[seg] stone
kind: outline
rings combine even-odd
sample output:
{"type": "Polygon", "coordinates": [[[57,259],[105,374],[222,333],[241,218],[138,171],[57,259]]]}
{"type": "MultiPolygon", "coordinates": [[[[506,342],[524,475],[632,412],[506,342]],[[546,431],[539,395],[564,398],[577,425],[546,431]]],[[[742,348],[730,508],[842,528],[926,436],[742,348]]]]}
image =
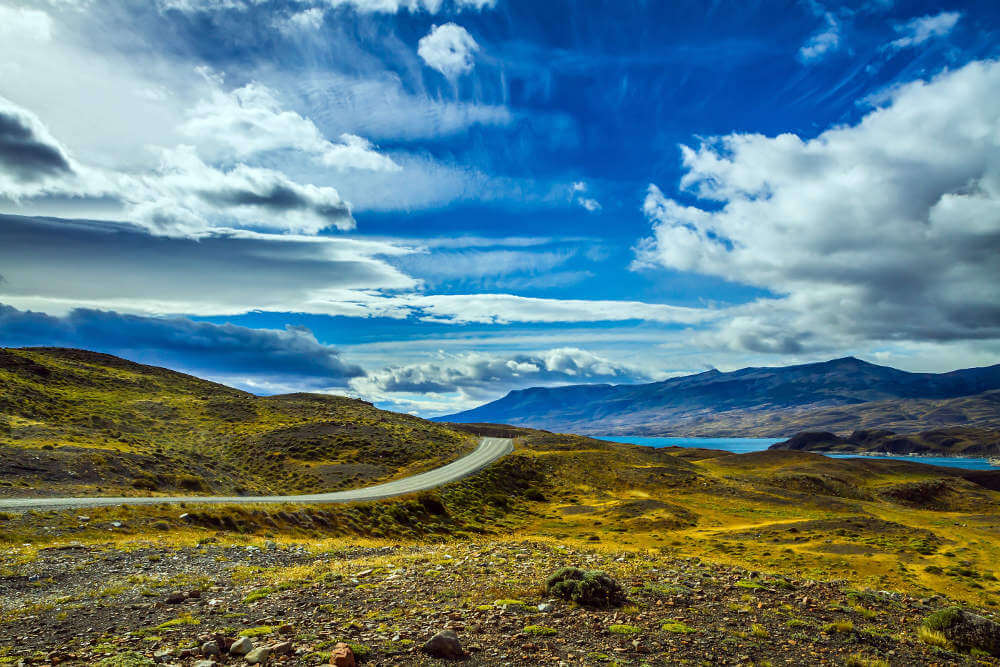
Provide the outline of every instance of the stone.
{"type": "Polygon", "coordinates": [[[339,667],[356,667],[356,661],[352,649],[346,643],[338,642],[334,647],[331,653],[330,664],[339,667]]]}
{"type": "Polygon", "coordinates": [[[271,649],[268,647],[259,647],[254,649],[245,655],[245,659],[248,664],[265,664],[268,660],[271,654],[271,649]]]}
{"type": "Polygon", "coordinates": [[[215,667],[219,664],[213,660],[209,659],[210,660],[200,660],[194,663],[192,667],[215,667]]]}
{"type": "Polygon", "coordinates": [[[212,640],[213,641],[208,641],[202,644],[201,649],[201,655],[207,658],[214,658],[221,657],[222,651],[219,645],[216,641],[212,640]]]}
{"type": "Polygon", "coordinates": [[[229,654],[237,656],[242,656],[251,652],[255,648],[253,643],[248,637],[241,637],[234,642],[229,649],[229,654]]]}
{"type": "Polygon", "coordinates": [[[186,598],[185,594],[181,592],[176,592],[170,594],[166,597],[165,602],[169,604],[180,604],[184,602],[186,598]]]}
{"type": "Polygon", "coordinates": [[[423,651],[434,657],[449,659],[459,659],[465,656],[456,633],[451,630],[444,630],[439,632],[424,644],[423,651]]]}
{"type": "Polygon", "coordinates": [[[277,545],[274,541],[270,540],[266,540],[268,541],[265,541],[264,546],[265,550],[272,551],[277,549],[277,545]]]}
{"type": "Polygon", "coordinates": [[[553,605],[549,603],[541,603],[537,605],[538,611],[544,613],[550,612],[553,608],[553,605]]]}
{"type": "Polygon", "coordinates": [[[295,634],[295,627],[290,624],[282,624],[278,629],[278,633],[282,635],[291,635],[295,634]]]}
{"type": "Polygon", "coordinates": [[[283,642],[277,643],[270,646],[271,654],[274,655],[284,655],[289,654],[293,652],[293,644],[289,641],[285,641],[283,642]]]}
{"type": "Polygon", "coordinates": [[[958,607],[950,607],[938,611],[925,618],[924,625],[932,630],[942,632],[944,636],[958,647],[966,650],[975,649],[985,652],[995,657],[1000,657],[1000,624],[982,616],[964,610],[958,607]]]}

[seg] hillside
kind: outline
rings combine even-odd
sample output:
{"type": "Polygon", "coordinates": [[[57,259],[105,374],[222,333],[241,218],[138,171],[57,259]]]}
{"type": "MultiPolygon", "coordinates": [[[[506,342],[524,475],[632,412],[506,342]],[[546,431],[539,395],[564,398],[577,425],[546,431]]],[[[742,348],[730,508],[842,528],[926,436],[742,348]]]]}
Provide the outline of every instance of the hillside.
{"type": "MultiPolygon", "coordinates": [[[[919,631],[923,619],[956,603],[995,619],[1000,555],[1000,475],[935,467],[908,461],[832,459],[809,452],[769,451],[743,455],[707,450],[657,449],[517,428],[517,450],[486,470],[429,494],[351,506],[221,507],[187,503],[185,507],[94,508],[84,520],[71,511],[0,516],[0,656],[74,665],[151,665],[154,658],[193,667],[206,641],[231,642],[239,636],[286,653],[279,664],[326,665],[336,641],[349,642],[367,665],[447,665],[420,651],[424,642],[444,627],[456,632],[472,664],[702,664],[705,654],[727,664],[895,664],[970,664],[968,650],[919,631]],[[628,600],[617,608],[588,608],[556,598],[543,587],[546,577],[564,565],[604,570],[621,583],[628,600]]],[[[987,665],[999,663],[979,652],[974,658],[987,665]]]]}
{"type": "Polygon", "coordinates": [[[158,492],[204,494],[313,492],[364,485],[433,468],[474,449],[475,437],[415,417],[378,410],[364,401],[326,395],[302,394],[261,397],[166,369],[142,365],[108,355],[81,350],[52,348],[0,349],[0,495],[147,495],[158,492]]]}
{"type": "Polygon", "coordinates": [[[1000,457],[1000,431],[968,428],[947,428],[912,434],[898,434],[888,430],[856,431],[844,438],[829,432],[808,431],[797,434],[787,441],[772,445],[769,449],[840,453],[871,453],[897,455],[911,455],[1000,457]]]}
{"type": "Polygon", "coordinates": [[[805,430],[839,430],[886,428],[909,432],[958,425],[1000,429],[1000,365],[939,374],[906,372],[847,357],[826,362],[785,367],[749,368],[723,374],[716,370],[654,383],[635,385],[585,385],[517,390],[500,399],[474,409],[435,419],[452,422],[497,422],[568,432],[611,435],[624,434],[641,435],[779,437],[805,430]]]}

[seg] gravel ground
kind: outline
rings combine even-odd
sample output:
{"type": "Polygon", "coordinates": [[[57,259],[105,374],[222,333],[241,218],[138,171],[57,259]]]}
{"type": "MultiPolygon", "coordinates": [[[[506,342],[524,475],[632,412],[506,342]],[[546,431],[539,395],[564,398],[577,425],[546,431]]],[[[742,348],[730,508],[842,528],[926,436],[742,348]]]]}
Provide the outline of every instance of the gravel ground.
{"type": "MultiPolygon", "coordinates": [[[[0,558],[0,664],[143,665],[154,660],[187,667],[201,660],[201,644],[216,637],[223,645],[243,633],[257,646],[281,646],[289,652],[271,658],[268,664],[313,665],[325,662],[334,643],[343,640],[354,646],[361,665],[444,664],[421,651],[423,644],[442,628],[455,630],[471,665],[624,664],[814,665],[880,659],[892,665],[971,664],[968,656],[923,644],[915,634],[922,618],[949,602],[938,598],[920,600],[890,591],[853,591],[844,583],[786,579],[654,553],[608,553],[583,551],[547,543],[504,541],[385,547],[351,546],[325,551],[300,545],[253,544],[225,545],[210,541],[197,547],[165,548],[142,543],[45,549],[27,563],[12,550],[0,558]],[[606,571],[624,586],[630,602],[617,610],[586,609],[545,595],[543,583],[548,574],[565,564],[606,571]]],[[[227,655],[215,658],[221,664],[247,664],[243,658],[227,655]]],[[[979,658],[982,664],[1000,664],[995,658],[979,658]]]]}

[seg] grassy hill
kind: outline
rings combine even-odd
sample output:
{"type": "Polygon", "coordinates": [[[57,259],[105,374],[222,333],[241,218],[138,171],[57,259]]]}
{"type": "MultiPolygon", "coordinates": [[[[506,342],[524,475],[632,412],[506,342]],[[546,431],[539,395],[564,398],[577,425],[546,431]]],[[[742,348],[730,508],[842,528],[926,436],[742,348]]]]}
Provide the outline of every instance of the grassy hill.
{"type": "Polygon", "coordinates": [[[0,495],[144,494],[159,492],[200,494],[314,492],[364,485],[433,468],[474,449],[474,436],[414,417],[383,411],[359,400],[313,393],[262,397],[166,369],[142,365],[108,355],[81,350],[52,348],[0,349],[0,495]]]}
{"type": "Polygon", "coordinates": [[[442,417],[438,421],[467,422],[496,422],[594,435],[665,435],[699,437],[786,437],[803,430],[848,431],[863,428],[887,428],[908,432],[960,425],[1000,429],[1000,366],[968,369],[939,374],[911,373],[846,357],[826,362],[785,367],[748,368],[724,374],[716,370],[654,383],[635,385],[585,385],[517,390],[494,402],[458,414],[442,417]]]}

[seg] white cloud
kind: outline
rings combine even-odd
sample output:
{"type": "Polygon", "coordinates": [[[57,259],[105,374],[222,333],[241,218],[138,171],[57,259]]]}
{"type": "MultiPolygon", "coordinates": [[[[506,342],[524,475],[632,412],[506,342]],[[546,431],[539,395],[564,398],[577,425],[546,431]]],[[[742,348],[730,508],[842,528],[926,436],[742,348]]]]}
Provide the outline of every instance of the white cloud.
{"type": "Polygon", "coordinates": [[[216,89],[209,99],[201,102],[192,110],[187,121],[180,128],[185,135],[198,141],[200,149],[218,157],[233,158],[245,158],[263,152],[288,150],[301,151],[311,156],[323,165],[343,169],[349,168],[376,171],[397,171],[401,168],[389,157],[379,154],[367,140],[352,134],[341,134],[341,143],[333,143],[327,140],[312,121],[292,111],[285,110],[273,90],[256,83],[251,83],[229,92],[216,89]]]}
{"type": "Polygon", "coordinates": [[[570,199],[579,205],[589,212],[593,213],[601,210],[601,204],[596,199],[585,195],[588,190],[587,184],[582,181],[577,181],[572,184],[570,188],[571,195],[570,199]]]}
{"type": "Polygon", "coordinates": [[[292,36],[302,32],[313,32],[319,29],[323,23],[325,12],[322,8],[313,7],[295,13],[285,18],[281,18],[277,20],[276,24],[281,31],[292,36]]]}
{"type": "MultiPolygon", "coordinates": [[[[393,14],[405,11],[412,13],[424,12],[434,14],[444,10],[458,12],[466,10],[480,11],[492,8],[496,5],[496,0],[315,0],[315,4],[319,4],[332,8],[348,8],[361,13],[372,13],[393,14]]],[[[198,13],[214,11],[245,11],[263,3],[265,0],[156,0],[161,11],[179,11],[187,13],[198,13]]],[[[298,0],[303,4],[307,0],[298,0]]]]}
{"type": "Polygon", "coordinates": [[[1000,73],[1000,63],[988,60],[894,89],[885,108],[873,110],[856,125],[830,129],[810,141],[788,133],[776,137],[736,134],[704,141],[697,149],[683,147],[683,189],[714,204],[705,208],[681,205],[651,185],[643,208],[653,225],[653,236],[640,245],[636,265],[656,265],[715,276],[768,289],[777,296],[728,310],[720,328],[706,335],[742,349],[782,352],[848,345],[866,341],[944,341],[1000,338],[1000,296],[995,283],[1000,271],[1000,73]]]}
{"type": "Polygon", "coordinates": [[[383,72],[363,78],[350,77],[330,72],[310,72],[288,82],[290,86],[295,86],[303,106],[311,109],[310,118],[329,136],[347,132],[378,139],[400,139],[410,141],[450,136],[464,132],[474,126],[507,126],[514,120],[514,115],[505,106],[456,101],[447,101],[407,91],[398,75],[383,72]]]}
{"type": "Polygon", "coordinates": [[[479,11],[492,8],[496,5],[496,0],[452,0],[448,2],[444,0],[321,0],[326,4],[332,7],[350,7],[359,12],[380,13],[397,13],[404,10],[412,13],[423,12],[435,14],[445,9],[456,11],[471,10],[479,11]]]}
{"type": "Polygon", "coordinates": [[[500,355],[471,352],[455,354],[438,352],[434,361],[385,368],[351,380],[351,387],[360,395],[374,401],[418,408],[422,412],[444,412],[474,405],[515,388],[592,383],[623,383],[649,380],[648,376],[639,369],[575,347],[565,347],[532,352],[500,355]]]}
{"type": "Polygon", "coordinates": [[[51,17],[44,11],[22,7],[17,8],[0,5],[0,40],[9,42],[18,41],[42,43],[49,42],[52,36],[53,24],[51,17]]]}
{"type": "Polygon", "coordinates": [[[950,33],[961,17],[961,12],[949,12],[945,11],[935,15],[928,15],[912,19],[900,25],[895,26],[895,30],[903,36],[889,43],[888,47],[897,50],[919,45],[935,37],[941,37],[950,33]]]}
{"type": "Polygon", "coordinates": [[[433,295],[403,295],[370,301],[368,306],[391,316],[399,316],[403,313],[414,314],[426,320],[456,324],[473,323],[496,323],[501,324],[513,322],[550,323],[563,322],[598,322],[640,320],[655,322],[693,324],[714,318],[717,314],[709,310],[630,301],[559,299],[525,297],[509,294],[437,294],[433,295]]]}
{"type": "Polygon", "coordinates": [[[825,27],[811,36],[799,51],[800,58],[805,62],[811,62],[819,59],[829,52],[838,49],[840,42],[840,24],[836,17],[830,12],[825,12],[823,16],[825,27]]]}
{"type": "Polygon", "coordinates": [[[474,56],[479,46],[470,34],[462,27],[454,23],[433,26],[430,32],[418,41],[418,54],[428,66],[440,72],[447,77],[453,79],[472,70],[474,66],[474,56]]]}

